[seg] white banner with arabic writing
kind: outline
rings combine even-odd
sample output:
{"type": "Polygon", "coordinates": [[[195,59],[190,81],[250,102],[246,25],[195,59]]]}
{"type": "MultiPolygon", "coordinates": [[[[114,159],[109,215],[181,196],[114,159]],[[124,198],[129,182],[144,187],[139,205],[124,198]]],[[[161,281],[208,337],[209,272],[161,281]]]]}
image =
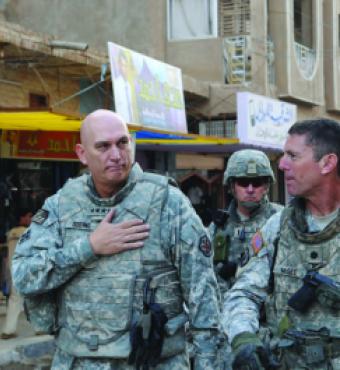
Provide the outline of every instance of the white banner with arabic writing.
{"type": "Polygon", "coordinates": [[[241,92],[237,94],[237,125],[238,137],[241,143],[254,145],[282,150],[285,140],[287,136],[287,132],[290,127],[297,119],[297,109],[296,105],[273,99],[247,92],[241,92]]]}

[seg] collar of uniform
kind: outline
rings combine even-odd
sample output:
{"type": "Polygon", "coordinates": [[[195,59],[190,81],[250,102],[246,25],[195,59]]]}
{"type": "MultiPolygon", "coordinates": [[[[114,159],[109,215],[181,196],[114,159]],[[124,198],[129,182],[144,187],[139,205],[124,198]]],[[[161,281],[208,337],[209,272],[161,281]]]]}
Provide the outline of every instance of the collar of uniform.
{"type": "Polygon", "coordinates": [[[93,203],[99,206],[104,207],[112,207],[116,204],[121,202],[132,190],[136,184],[136,182],[142,177],[143,173],[141,168],[137,162],[132,167],[126,183],[115,195],[109,198],[103,198],[99,197],[94,185],[92,176],[90,175],[86,178],[87,190],[87,194],[93,203]]]}
{"type": "MultiPolygon", "coordinates": [[[[268,197],[265,195],[260,202],[258,207],[255,208],[250,214],[249,218],[243,222],[246,222],[254,218],[261,213],[265,206],[267,205],[268,201],[268,197]]],[[[238,214],[237,210],[237,206],[235,198],[233,198],[228,208],[228,212],[230,215],[231,219],[232,219],[236,222],[241,222],[241,220],[238,214]]]]}
{"type": "Polygon", "coordinates": [[[289,209],[290,213],[290,217],[288,219],[288,224],[294,233],[296,238],[304,242],[313,244],[322,242],[331,238],[336,234],[340,232],[340,209],[336,218],[327,225],[323,230],[314,232],[310,232],[308,226],[306,218],[306,213],[305,200],[302,198],[296,197],[291,200],[289,209]]]}

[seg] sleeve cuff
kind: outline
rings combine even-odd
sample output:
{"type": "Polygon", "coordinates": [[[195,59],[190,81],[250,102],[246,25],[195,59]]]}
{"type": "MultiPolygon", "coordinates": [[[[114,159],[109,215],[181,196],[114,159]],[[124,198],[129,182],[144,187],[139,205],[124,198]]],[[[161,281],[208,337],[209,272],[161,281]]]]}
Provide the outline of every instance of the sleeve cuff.
{"type": "Polygon", "coordinates": [[[81,266],[85,266],[98,259],[98,258],[95,254],[91,246],[90,242],[88,238],[84,238],[80,244],[79,242],[78,249],[78,255],[81,266]]]}

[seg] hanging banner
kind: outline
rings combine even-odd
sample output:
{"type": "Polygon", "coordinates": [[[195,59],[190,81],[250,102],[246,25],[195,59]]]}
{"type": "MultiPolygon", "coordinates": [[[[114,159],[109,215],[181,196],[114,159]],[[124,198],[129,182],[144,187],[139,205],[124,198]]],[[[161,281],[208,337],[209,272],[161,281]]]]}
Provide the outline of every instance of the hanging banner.
{"type": "Polygon", "coordinates": [[[237,93],[237,126],[238,136],[240,143],[251,144],[259,146],[282,150],[287,134],[288,129],[297,120],[297,109],[296,105],[273,99],[247,92],[237,93]]]}
{"type": "Polygon", "coordinates": [[[76,160],[78,159],[75,153],[75,144],[79,142],[79,132],[45,131],[27,131],[7,130],[3,130],[1,137],[1,158],[24,158],[47,159],[70,160],[76,160]]]}
{"type": "Polygon", "coordinates": [[[115,111],[123,116],[128,123],[133,123],[148,127],[178,132],[187,133],[187,127],[182,82],[181,70],[175,67],[131,50],[109,42],[108,46],[114,95],[115,111]]]}

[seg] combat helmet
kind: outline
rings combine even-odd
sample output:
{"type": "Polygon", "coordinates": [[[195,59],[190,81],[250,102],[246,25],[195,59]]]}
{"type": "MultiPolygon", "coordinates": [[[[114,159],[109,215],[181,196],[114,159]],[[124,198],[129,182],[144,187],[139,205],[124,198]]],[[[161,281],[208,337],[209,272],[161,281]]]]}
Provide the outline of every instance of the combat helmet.
{"type": "Polygon", "coordinates": [[[233,178],[242,177],[269,177],[271,182],[275,182],[275,177],[273,172],[271,168],[270,162],[268,158],[264,152],[258,150],[250,149],[245,149],[234,152],[230,157],[224,175],[223,184],[228,184],[233,178]]]}

